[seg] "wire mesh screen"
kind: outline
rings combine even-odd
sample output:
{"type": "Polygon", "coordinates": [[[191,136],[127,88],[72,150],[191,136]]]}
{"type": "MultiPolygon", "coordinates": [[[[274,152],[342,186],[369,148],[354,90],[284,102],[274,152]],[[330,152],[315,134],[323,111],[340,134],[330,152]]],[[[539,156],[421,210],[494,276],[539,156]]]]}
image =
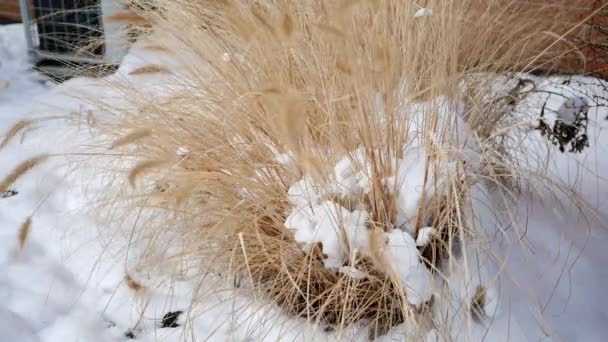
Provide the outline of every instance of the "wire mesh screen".
{"type": "Polygon", "coordinates": [[[30,4],[34,31],[34,43],[39,51],[60,54],[67,54],[92,58],[103,56],[104,52],[102,15],[100,8],[100,0],[30,0],[30,4]]]}

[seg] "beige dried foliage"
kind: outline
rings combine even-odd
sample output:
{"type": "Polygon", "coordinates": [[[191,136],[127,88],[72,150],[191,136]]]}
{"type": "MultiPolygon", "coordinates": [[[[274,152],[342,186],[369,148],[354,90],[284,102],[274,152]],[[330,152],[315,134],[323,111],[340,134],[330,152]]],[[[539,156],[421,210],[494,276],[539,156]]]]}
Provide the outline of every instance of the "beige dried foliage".
{"type": "Polygon", "coordinates": [[[145,288],[142,284],[135,280],[130,274],[126,273],[124,277],[124,280],[127,287],[133,291],[137,293],[138,293],[144,290],[145,288]]]}
{"type": "Polygon", "coordinates": [[[19,249],[23,249],[29,235],[32,223],[32,217],[30,216],[21,224],[19,229],[17,238],[18,240],[19,249]]]}
{"type": "MultiPolygon", "coordinates": [[[[425,198],[414,221],[416,229],[433,225],[438,231],[431,244],[419,251],[431,271],[440,272],[442,262],[459,257],[460,239],[475,237],[475,228],[465,216],[470,207],[470,188],[477,175],[467,174],[463,164],[463,142],[454,127],[462,93],[470,95],[463,114],[476,134],[465,139],[475,139],[483,151],[496,151],[494,131],[505,112],[503,103],[485,103],[491,92],[486,83],[471,81],[476,75],[519,71],[546,58],[537,54],[552,42],[541,32],[552,31],[561,36],[566,29],[559,20],[541,24],[528,18],[543,6],[521,13],[524,1],[496,0],[399,1],[389,0],[331,2],[326,0],[282,1],[201,1],[159,1],[162,13],[144,13],[154,18],[155,30],[164,34],[158,44],[176,53],[178,81],[161,96],[145,97],[136,89],[126,91],[126,97],[138,111],[116,111],[113,121],[98,124],[111,132],[147,128],[145,136],[119,137],[113,145],[131,144],[140,162],[130,169],[127,180],[136,193],[112,183],[118,196],[109,201],[112,214],[119,205],[133,212],[152,211],[155,217],[131,228],[144,245],[159,246],[166,230],[181,238],[181,257],[196,260],[190,267],[201,274],[219,269],[229,277],[243,277],[250,290],[295,316],[340,327],[366,321],[372,338],[401,323],[421,320],[432,311],[432,302],[419,309],[407,303],[406,294],[381,256],[384,244],[381,234],[393,228],[395,217],[394,185],[381,181],[396,174],[394,161],[416,140],[425,152],[425,185],[440,188],[438,179],[447,187],[425,198]],[[360,148],[371,169],[366,171],[371,180],[370,193],[345,197],[335,193],[327,197],[349,208],[361,208],[370,212],[369,232],[372,248],[368,253],[356,253],[350,264],[366,275],[360,280],[324,267],[321,245],[304,252],[284,223],[291,207],[286,191],[305,175],[321,186],[333,181],[335,164],[346,155],[357,163],[353,151],[360,148]],[[148,201],[150,188],[135,188],[136,181],[143,175],[170,185],[153,193],[162,200],[148,201]],[[443,114],[437,104],[424,109],[423,115],[415,117],[410,105],[441,97],[449,110],[443,114]],[[424,3],[434,11],[431,16],[418,18],[413,15],[424,3]],[[159,167],[168,162],[167,154],[174,154],[176,162],[169,168],[159,167]],[[454,160],[447,172],[439,166],[454,160]]],[[[510,157],[503,156],[505,169],[510,157]]]]}
{"type": "Polygon", "coordinates": [[[131,76],[148,74],[169,73],[169,70],[165,67],[160,65],[152,64],[148,64],[150,65],[145,65],[134,69],[127,74],[131,75],[131,76]]]}
{"type": "Polygon", "coordinates": [[[6,176],[0,181],[0,192],[7,191],[10,186],[22,176],[38,165],[46,160],[49,156],[45,154],[41,154],[43,155],[38,155],[26,160],[19,164],[6,176]]]}
{"type": "Polygon", "coordinates": [[[27,128],[32,124],[31,120],[20,120],[11,127],[4,135],[2,139],[2,141],[0,141],[0,150],[1,150],[20,132],[27,128]]]}
{"type": "Polygon", "coordinates": [[[149,43],[142,46],[141,49],[151,51],[155,51],[168,53],[171,52],[167,47],[161,45],[150,43],[149,43]]]}
{"type": "Polygon", "coordinates": [[[138,178],[144,173],[161,166],[168,162],[165,160],[145,160],[147,161],[142,161],[136,164],[131,170],[128,175],[128,180],[130,185],[134,188],[136,187],[136,182],[138,178]]]}
{"type": "Polygon", "coordinates": [[[150,16],[146,16],[142,15],[142,12],[138,12],[133,10],[124,10],[120,11],[117,11],[109,15],[104,18],[107,22],[111,22],[122,23],[141,26],[147,26],[152,24],[152,20],[151,20],[150,16]]]}
{"type": "Polygon", "coordinates": [[[148,129],[135,129],[123,137],[118,139],[114,141],[110,147],[110,149],[115,149],[119,147],[127,145],[137,141],[141,139],[149,137],[151,135],[151,131],[148,129]]]}

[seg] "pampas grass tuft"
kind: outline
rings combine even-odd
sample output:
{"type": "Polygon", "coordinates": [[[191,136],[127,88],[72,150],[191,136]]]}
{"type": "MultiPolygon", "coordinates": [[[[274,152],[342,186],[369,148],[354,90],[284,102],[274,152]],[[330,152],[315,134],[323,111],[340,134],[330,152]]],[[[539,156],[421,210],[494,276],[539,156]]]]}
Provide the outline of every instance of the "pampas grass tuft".
{"type": "MultiPolygon", "coordinates": [[[[114,215],[120,204],[138,218],[129,235],[149,249],[162,249],[169,237],[179,240],[179,251],[169,253],[168,262],[188,261],[189,272],[222,274],[225,279],[242,278],[243,289],[271,302],[292,316],[341,328],[355,323],[367,325],[372,339],[403,323],[415,339],[432,329],[451,331],[435,304],[452,296],[444,290],[454,264],[467,264],[468,243],[481,239],[471,206],[471,188],[482,182],[496,184],[507,192],[516,191],[517,179],[530,177],[501,145],[500,123],[519,94],[517,89],[505,99],[497,96],[491,84],[502,75],[539,68],[560,53],[553,37],[562,37],[570,29],[558,20],[537,22],[529,19],[544,10],[543,5],[526,5],[520,1],[455,0],[428,2],[428,15],[416,16],[423,2],[386,0],[333,2],[321,0],[291,1],[159,1],[159,10],[119,16],[116,20],[152,22],[159,40],[147,48],[173,52],[179,67],[174,70],[144,66],[130,74],[169,72],[178,79],[163,95],[145,95],[137,89],[123,89],[130,109],[117,110],[112,120],[96,124],[113,138],[112,148],[122,147],[141,160],[129,169],[125,183],[114,179],[107,191],[115,194],[108,211],[114,215]],[[343,253],[337,256],[339,267],[328,267],[327,244],[303,242],[296,229],[286,226],[298,209],[315,211],[322,202],[347,213],[366,212],[364,235],[367,248],[359,249],[348,240],[346,223],[334,216],[343,253]],[[388,252],[390,234],[405,232],[414,242],[423,228],[434,228],[427,243],[416,247],[421,264],[434,280],[430,297],[407,288],[388,252]],[[306,181],[316,198],[293,199],[294,184],[306,181]],[[415,179],[400,179],[408,160],[421,168],[415,179]],[[408,193],[398,193],[402,182],[421,182],[408,193]],[[339,183],[356,176],[367,185],[339,183]],[[413,215],[404,217],[401,211],[406,206],[413,215]]],[[[463,321],[485,319],[486,287],[471,287],[472,296],[461,299],[463,321]]],[[[144,251],[139,261],[141,267],[157,268],[158,264],[144,251]]],[[[127,274],[127,285],[136,291],[141,287],[127,274]]],[[[0,191],[12,183],[11,178],[1,183],[0,191]]]]}
{"type": "Polygon", "coordinates": [[[45,161],[49,156],[45,154],[41,154],[24,161],[18,165],[6,176],[0,182],[0,192],[5,192],[15,181],[35,167],[39,164],[45,161]]]}

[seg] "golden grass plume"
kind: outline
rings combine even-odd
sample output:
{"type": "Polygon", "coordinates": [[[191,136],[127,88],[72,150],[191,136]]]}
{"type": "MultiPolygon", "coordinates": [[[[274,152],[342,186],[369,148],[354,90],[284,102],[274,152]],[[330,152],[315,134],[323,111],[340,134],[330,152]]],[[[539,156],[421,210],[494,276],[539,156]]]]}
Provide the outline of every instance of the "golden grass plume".
{"type": "Polygon", "coordinates": [[[38,165],[46,160],[49,156],[45,154],[41,154],[24,161],[19,164],[6,176],[0,181],[0,192],[7,191],[10,186],[22,176],[38,165]]]}
{"type": "Polygon", "coordinates": [[[32,122],[29,120],[20,120],[11,127],[4,135],[2,139],[2,141],[0,141],[0,150],[1,150],[20,132],[30,126],[32,122]]]}
{"type": "Polygon", "coordinates": [[[23,249],[24,246],[29,235],[32,223],[32,217],[30,216],[21,224],[18,233],[18,241],[19,249],[23,249]]]}

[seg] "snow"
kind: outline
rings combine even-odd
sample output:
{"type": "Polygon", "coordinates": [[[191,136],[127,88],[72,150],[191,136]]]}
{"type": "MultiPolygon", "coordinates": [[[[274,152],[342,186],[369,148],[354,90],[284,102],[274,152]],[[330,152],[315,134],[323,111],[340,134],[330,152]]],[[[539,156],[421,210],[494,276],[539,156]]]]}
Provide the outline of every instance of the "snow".
{"type": "Polygon", "coordinates": [[[40,339],[33,328],[27,320],[16,314],[3,308],[4,309],[0,309],[0,331],[4,339],[8,341],[35,342],[39,342],[40,339]]]}
{"type": "Polygon", "coordinates": [[[304,177],[304,178],[295,183],[291,185],[288,191],[288,197],[289,201],[293,206],[297,207],[306,206],[310,203],[315,203],[319,201],[320,197],[317,193],[321,191],[320,187],[315,185],[310,177],[304,177]]]}
{"type": "MultiPolygon", "coordinates": [[[[348,199],[356,199],[370,191],[371,168],[364,149],[360,147],[340,159],[334,167],[333,177],[328,184],[315,184],[313,180],[307,176],[293,184],[288,191],[288,197],[292,206],[285,221],[285,226],[294,232],[294,239],[302,245],[302,249],[307,252],[314,243],[322,243],[322,253],[327,256],[323,261],[326,268],[340,270],[347,274],[353,274],[352,270],[344,269],[357,251],[363,254],[371,254],[368,228],[369,214],[364,208],[350,210],[329,199],[331,195],[338,196],[348,199]]],[[[430,299],[432,294],[432,276],[421,260],[417,247],[428,243],[433,230],[429,227],[424,228],[418,238],[419,242],[414,240],[415,228],[414,220],[426,193],[430,198],[436,191],[442,191],[441,182],[435,182],[431,173],[427,174],[427,161],[423,148],[419,147],[420,129],[424,114],[431,108],[438,107],[443,118],[447,120],[453,113],[444,98],[437,101],[416,103],[410,110],[413,118],[408,136],[411,141],[404,144],[404,151],[401,157],[389,162],[396,174],[382,179],[383,184],[389,189],[389,193],[395,197],[396,219],[394,227],[388,227],[388,232],[383,233],[382,239],[387,240],[384,249],[384,261],[398,278],[406,293],[408,302],[417,307],[430,299]]],[[[430,168],[445,173],[450,162],[433,162],[430,168]]],[[[354,207],[363,207],[353,202],[354,207]]]]}
{"type": "Polygon", "coordinates": [[[390,189],[394,189],[395,194],[397,211],[396,224],[397,227],[407,227],[406,229],[410,234],[414,233],[414,226],[410,223],[416,216],[420,200],[422,200],[422,194],[426,192],[430,196],[433,191],[433,187],[429,186],[435,182],[429,179],[425,185],[425,176],[426,162],[423,157],[424,155],[420,149],[416,148],[405,152],[405,158],[398,161],[397,170],[397,175],[394,179],[390,179],[386,181],[390,189]]]}
{"type": "MultiPolygon", "coordinates": [[[[286,219],[285,226],[294,231],[294,239],[301,244],[304,251],[308,251],[314,243],[322,243],[322,252],[327,256],[323,261],[326,268],[331,269],[337,269],[353,277],[360,277],[359,271],[345,264],[352,260],[354,252],[368,253],[370,249],[369,234],[367,224],[369,220],[369,214],[364,210],[355,210],[351,211],[332,201],[326,200],[316,204],[322,195],[314,192],[314,186],[308,178],[297,182],[289,190],[291,203],[296,205],[286,219]],[[315,199],[311,203],[308,199],[315,199]]],[[[401,283],[406,290],[408,303],[418,306],[430,299],[431,293],[431,275],[422,262],[411,232],[405,232],[398,229],[394,229],[388,233],[383,234],[387,244],[384,248],[384,258],[386,263],[399,278],[401,283]]],[[[336,165],[336,178],[340,181],[339,185],[329,186],[329,188],[337,189],[345,195],[349,195],[360,188],[357,181],[346,181],[358,172],[352,170],[349,159],[343,159],[336,165]],[[345,188],[344,184],[350,184],[352,188],[345,188]]],[[[422,231],[418,243],[427,244],[433,229],[427,227],[422,231]]],[[[419,195],[415,196],[414,209],[417,208],[419,195]]]]}
{"type": "Polygon", "coordinates": [[[29,99],[44,90],[47,82],[33,72],[27,62],[26,53],[25,34],[20,25],[8,25],[3,27],[0,37],[0,106],[7,108],[10,106],[15,106],[29,99]]]}
{"type": "MultiPolygon", "coordinates": [[[[289,187],[288,198],[293,207],[289,213],[285,223],[288,228],[293,230],[297,241],[303,244],[305,251],[314,243],[321,242],[323,246],[323,253],[329,255],[324,264],[331,268],[338,268],[351,258],[342,250],[348,247],[352,250],[366,251],[369,247],[360,243],[367,243],[368,238],[358,238],[355,244],[352,239],[353,232],[365,231],[365,221],[369,214],[363,210],[350,211],[331,201],[324,201],[329,195],[336,195],[345,198],[357,198],[370,192],[371,166],[363,146],[347,154],[334,165],[333,177],[328,184],[317,184],[307,175],[289,187]],[[341,237],[342,231],[345,235],[346,241],[341,237]],[[342,241],[350,242],[346,246],[342,241]]],[[[440,181],[434,181],[433,172],[426,172],[428,163],[424,149],[421,145],[421,131],[425,114],[436,108],[441,118],[447,120],[459,120],[445,97],[428,102],[416,102],[407,108],[412,118],[409,124],[408,141],[404,143],[402,157],[388,161],[396,175],[383,178],[382,182],[395,198],[396,214],[395,228],[407,231],[410,235],[414,235],[414,221],[424,193],[429,199],[436,191],[441,192],[443,187],[440,181]]],[[[427,168],[446,174],[454,162],[441,160],[432,162],[427,168]]],[[[458,122],[460,129],[448,136],[455,139],[465,140],[468,131],[463,122],[458,122]]],[[[382,102],[377,102],[379,110],[383,107],[382,102]]],[[[382,153],[377,149],[376,155],[382,153]]],[[[439,130],[445,129],[440,125],[439,130]]]]}
{"type": "Polygon", "coordinates": [[[423,227],[418,231],[418,235],[416,239],[416,244],[418,247],[422,247],[428,245],[433,237],[436,233],[436,229],[432,227],[423,227]]]}
{"type": "Polygon", "coordinates": [[[431,16],[433,12],[432,11],[431,9],[427,8],[420,8],[415,12],[414,16],[418,18],[418,17],[422,17],[431,16]]]}
{"type": "Polygon", "coordinates": [[[176,151],[176,154],[179,156],[183,157],[187,156],[190,152],[188,148],[183,146],[179,146],[176,151]]]}
{"type": "Polygon", "coordinates": [[[580,113],[587,113],[589,109],[589,106],[586,100],[582,97],[570,97],[561,105],[556,114],[558,118],[567,123],[574,123],[579,117],[580,113]]]}
{"type": "Polygon", "coordinates": [[[431,277],[430,273],[422,262],[415,242],[410,233],[402,231],[394,228],[391,232],[386,234],[387,242],[384,258],[386,263],[392,267],[394,272],[399,276],[400,282],[406,289],[406,296],[409,303],[418,307],[423,303],[429,300],[432,294],[431,277]]]}
{"type": "Polygon", "coordinates": [[[295,231],[294,237],[297,242],[302,243],[304,250],[309,250],[314,243],[322,243],[322,252],[328,256],[323,260],[326,267],[332,269],[339,269],[346,261],[351,259],[345,248],[350,247],[351,251],[363,251],[368,249],[369,239],[367,231],[368,212],[356,210],[352,212],[332,201],[325,201],[312,207],[308,204],[294,209],[287,218],[285,224],[287,228],[295,231]],[[347,241],[346,245],[343,241],[347,241]]]}
{"type": "MultiPolygon", "coordinates": [[[[451,319],[455,340],[521,341],[536,340],[603,341],[608,332],[608,298],[604,291],[608,284],[606,216],[608,212],[608,180],[601,173],[608,168],[607,110],[593,107],[593,95],[607,95],[600,81],[580,78],[593,85],[579,85],[576,78],[567,85],[558,79],[541,80],[537,86],[557,95],[535,95],[513,110],[531,115],[519,123],[526,138],[523,146],[510,146],[530,171],[543,167],[552,179],[563,182],[579,193],[592,207],[581,209],[562,201],[573,197],[569,191],[555,196],[536,186],[516,197],[516,207],[509,213],[485,186],[476,187],[472,195],[483,237],[492,250],[479,249],[475,241],[462,249],[467,262],[450,265],[450,290],[454,296],[437,301],[436,311],[451,319]],[[530,134],[530,123],[546,99],[546,120],[573,122],[584,108],[588,111],[590,147],[579,153],[561,153],[547,144],[539,134],[530,134]],[[477,284],[488,284],[486,309],[492,324],[480,325],[467,321],[456,322],[461,298],[471,298],[477,284]],[[470,334],[457,330],[470,324],[470,334]],[[581,88],[592,94],[582,96],[581,88]]],[[[17,194],[0,198],[0,335],[5,341],[43,342],[68,341],[125,341],[130,331],[137,341],[226,340],[244,341],[279,340],[366,340],[367,333],[356,326],[330,334],[307,322],[287,317],[267,303],[254,299],[225,284],[206,278],[188,278],[160,288],[143,274],[131,271],[147,288],[141,293],[135,293],[124,284],[125,262],[105,237],[114,235],[115,226],[99,227],[87,214],[88,199],[81,191],[82,185],[94,189],[97,180],[86,170],[70,170],[67,155],[52,158],[23,177],[12,188],[17,194]],[[161,328],[160,323],[165,313],[182,310],[178,328],[161,328]],[[18,227],[32,214],[32,227],[22,249],[18,243],[18,227]]],[[[306,176],[289,188],[290,213],[285,223],[305,249],[315,242],[322,242],[326,266],[358,279],[364,276],[361,271],[347,264],[352,251],[365,251],[369,243],[366,226],[369,214],[360,208],[350,210],[326,198],[329,193],[365,193],[369,188],[369,170],[359,149],[335,164],[332,184],[320,186],[306,176]]],[[[91,105],[73,95],[87,93],[114,99],[120,105],[120,95],[103,80],[79,78],[54,86],[30,70],[26,62],[22,26],[0,26],[0,132],[6,132],[15,121],[61,115],[86,116],[91,105]]],[[[383,180],[397,195],[398,223],[385,237],[387,242],[382,254],[405,288],[409,302],[415,306],[429,300],[432,278],[420,261],[416,246],[428,244],[435,229],[424,226],[414,240],[411,222],[419,203],[424,162],[415,144],[408,144],[401,159],[394,161],[396,176],[383,180]]],[[[0,175],[6,174],[19,162],[43,151],[55,155],[76,150],[82,141],[90,140],[89,132],[59,120],[37,121],[33,128],[0,151],[0,175]]],[[[166,56],[150,55],[134,49],[111,81],[141,82],[146,91],[157,91],[163,87],[154,76],[129,77],[128,72],[147,63],[172,63],[166,56]]],[[[403,340],[408,327],[396,327],[380,341],[403,340]]],[[[468,158],[474,158],[476,146],[471,146],[468,158]]],[[[430,341],[439,334],[432,330],[426,340],[430,341]]],[[[177,148],[176,154],[188,154],[187,150],[177,148]]],[[[278,162],[287,162],[288,156],[281,156],[278,162]]]]}
{"type": "Polygon", "coordinates": [[[343,266],[338,270],[340,274],[341,273],[345,274],[354,279],[364,279],[366,274],[362,271],[352,266],[343,266]]]}
{"type": "Polygon", "coordinates": [[[353,193],[368,193],[370,185],[370,167],[365,155],[365,151],[361,148],[360,148],[338,161],[334,168],[335,181],[330,186],[332,190],[342,195],[347,196],[353,193]]]}

